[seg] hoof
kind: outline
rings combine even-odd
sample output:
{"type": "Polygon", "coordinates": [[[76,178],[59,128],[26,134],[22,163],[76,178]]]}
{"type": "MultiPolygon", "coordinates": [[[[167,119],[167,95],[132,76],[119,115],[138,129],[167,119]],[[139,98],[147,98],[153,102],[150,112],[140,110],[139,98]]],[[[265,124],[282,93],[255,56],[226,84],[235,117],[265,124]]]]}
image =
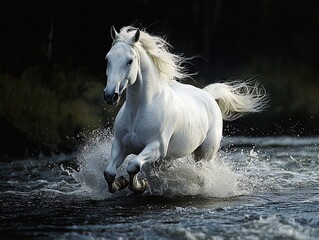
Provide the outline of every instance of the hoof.
{"type": "Polygon", "coordinates": [[[134,194],[139,195],[143,194],[148,186],[148,183],[146,178],[144,178],[140,180],[137,180],[137,186],[129,186],[130,189],[134,194]]]}
{"type": "Polygon", "coordinates": [[[109,184],[109,192],[112,193],[116,192],[117,191],[125,189],[128,185],[129,183],[123,176],[119,176],[121,177],[116,178],[111,185],[111,187],[109,184]]]}
{"type": "Polygon", "coordinates": [[[120,188],[117,190],[122,190],[126,188],[128,186],[129,182],[129,181],[124,178],[124,176],[119,176],[121,177],[118,177],[115,181],[119,183],[120,184],[120,188]]]}

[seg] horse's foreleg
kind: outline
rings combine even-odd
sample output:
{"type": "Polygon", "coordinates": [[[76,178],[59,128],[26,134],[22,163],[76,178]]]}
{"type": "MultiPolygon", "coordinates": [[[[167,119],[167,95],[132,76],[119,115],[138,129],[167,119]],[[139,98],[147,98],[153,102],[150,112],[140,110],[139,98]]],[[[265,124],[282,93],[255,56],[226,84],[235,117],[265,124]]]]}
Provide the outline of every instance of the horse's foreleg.
{"type": "Polygon", "coordinates": [[[104,171],[104,176],[107,182],[109,190],[109,192],[113,193],[119,190],[121,190],[127,187],[128,186],[128,182],[123,176],[116,178],[117,168],[122,164],[125,159],[127,155],[124,153],[123,148],[120,142],[116,139],[115,138],[112,145],[111,156],[111,160],[109,164],[104,171]]]}
{"type": "Polygon", "coordinates": [[[133,192],[137,194],[141,194],[146,190],[147,184],[147,180],[145,179],[139,179],[137,178],[137,174],[141,169],[144,163],[149,161],[151,162],[156,160],[159,159],[160,155],[160,146],[159,142],[156,141],[149,144],[143,149],[143,151],[132,160],[129,163],[127,167],[127,171],[129,175],[129,187],[133,192]]]}

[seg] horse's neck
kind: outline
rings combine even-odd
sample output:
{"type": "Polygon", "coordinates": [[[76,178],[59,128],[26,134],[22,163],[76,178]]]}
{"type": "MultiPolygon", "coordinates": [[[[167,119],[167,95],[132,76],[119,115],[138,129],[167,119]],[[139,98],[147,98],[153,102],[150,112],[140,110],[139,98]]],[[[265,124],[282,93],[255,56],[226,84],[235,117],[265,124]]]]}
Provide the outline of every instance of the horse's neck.
{"type": "Polygon", "coordinates": [[[139,107],[146,104],[150,104],[153,100],[154,97],[166,87],[169,85],[159,78],[157,70],[155,66],[149,58],[149,56],[145,53],[140,53],[140,67],[141,73],[134,84],[128,87],[126,94],[126,105],[130,107],[131,111],[136,112],[139,107]]]}

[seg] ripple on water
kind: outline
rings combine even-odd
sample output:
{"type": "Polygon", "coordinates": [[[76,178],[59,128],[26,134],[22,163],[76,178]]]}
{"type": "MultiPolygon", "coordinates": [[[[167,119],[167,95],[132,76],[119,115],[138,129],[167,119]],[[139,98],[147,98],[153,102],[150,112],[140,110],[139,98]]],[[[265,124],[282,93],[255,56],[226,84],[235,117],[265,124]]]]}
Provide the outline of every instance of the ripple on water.
{"type": "MultiPolygon", "coordinates": [[[[1,212],[0,219],[1,233],[5,232],[16,238],[33,237],[59,239],[126,239],[130,238],[151,239],[237,239],[245,238],[254,239],[316,239],[319,235],[319,159],[316,139],[265,138],[225,138],[224,146],[216,161],[194,163],[192,158],[183,158],[175,161],[157,162],[149,168],[145,167],[140,175],[148,179],[150,186],[144,195],[136,196],[127,189],[112,195],[107,192],[107,188],[103,175],[103,170],[106,165],[110,155],[112,136],[109,132],[102,131],[92,138],[73,156],[62,156],[1,163],[0,174],[0,196],[1,212]]],[[[126,174],[125,166],[119,169],[119,174],[126,174]]]]}
{"type": "MultiPolygon", "coordinates": [[[[229,148],[220,152],[218,157],[215,161],[195,163],[191,156],[175,160],[162,161],[144,166],[139,177],[146,177],[150,183],[145,195],[162,195],[166,196],[177,195],[201,195],[207,197],[227,197],[266,191],[279,191],[284,188],[298,186],[312,186],[318,183],[319,162],[318,151],[312,146],[317,146],[318,142],[317,138],[304,139],[284,137],[278,138],[247,138],[237,137],[233,138],[224,138],[222,146],[228,144],[229,148]],[[305,155],[295,149],[301,147],[307,150],[305,155]]],[[[112,196],[107,192],[107,187],[103,175],[103,170],[108,163],[113,135],[107,130],[100,130],[77,152],[77,159],[80,165],[77,171],[68,172],[81,185],[84,192],[88,192],[91,197],[97,199],[104,199],[112,196]]],[[[126,175],[125,167],[128,161],[133,158],[132,154],[119,169],[119,175],[126,175]]],[[[118,197],[130,194],[128,190],[111,195],[118,197]]]]}

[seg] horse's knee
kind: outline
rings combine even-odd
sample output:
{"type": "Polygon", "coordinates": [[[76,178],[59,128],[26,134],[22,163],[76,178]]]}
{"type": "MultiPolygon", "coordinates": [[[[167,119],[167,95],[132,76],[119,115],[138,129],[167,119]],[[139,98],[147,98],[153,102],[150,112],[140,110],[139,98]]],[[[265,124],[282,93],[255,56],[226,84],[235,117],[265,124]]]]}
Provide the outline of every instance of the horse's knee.
{"type": "Polygon", "coordinates": [[[135,175],[136,174],[140,171],[141,167],[139,163],[139,162],[132,160],[134,161],[131,161],[129,162],[127,167],[126,169],[127,171],[130,175],[133,174],[135,175]]]}

